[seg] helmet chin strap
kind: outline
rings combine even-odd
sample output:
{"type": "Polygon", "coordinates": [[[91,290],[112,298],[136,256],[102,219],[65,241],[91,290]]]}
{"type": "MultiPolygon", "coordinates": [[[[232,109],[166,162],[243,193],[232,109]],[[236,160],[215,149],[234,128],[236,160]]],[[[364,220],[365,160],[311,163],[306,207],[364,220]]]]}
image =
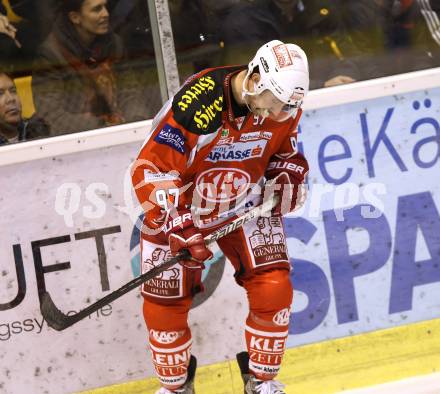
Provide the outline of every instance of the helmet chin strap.
{"type": "MultiPolygon", "coordinates": [[[[246,75],[244,79],[243,78],[242,89],[242,98],[249,111],[253,113],[253,112],[248,103],[246,95],[247,96],[255,96],[259,94],[256,92],[251,92],[247,89],[246,84],[252,71],[248,70],[246,75]]],[[[260,115],[262,118],[261,124],[269,115],[269,110],[263,108],[262,112],[264,112],[260,115]]]]}
{"type": "Polygon", "coordinates": [[[242,87],[242,98],[246,103],[245,97],[246,95],[253,96],[257,95],[257,93],[255,92],[250,92],[247,88],[246,86],[248,81],[250,80],[249,78],[251,74],[251,70],[248,70],[243,80],[242,87]]]}

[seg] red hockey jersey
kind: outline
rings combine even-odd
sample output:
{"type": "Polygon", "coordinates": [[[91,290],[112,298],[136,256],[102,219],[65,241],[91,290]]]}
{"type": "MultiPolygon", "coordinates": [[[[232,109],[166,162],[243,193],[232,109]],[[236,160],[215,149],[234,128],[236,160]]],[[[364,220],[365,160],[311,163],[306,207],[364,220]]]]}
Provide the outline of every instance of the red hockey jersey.
{"type": "MultiPolygon", "coordinates": [[[[190,78],[180,89],[178,93],[167,102],[155,118],[151,129],[132,169],[133,184],[137,195],[146,213],[144,223],[150,228],[159,226],[168,201],[172,201],[176,206],[191,206],[196,223],[201,228],[209,228],[223,223],[235,215],[238,211],[258,204],[261,199],[261,188],[269,161],[275,155],[280,158],[290,158],[296,155],[302,156],[297,150],[297,127],[301,114],[300,108],[296,116],[281,123],[254,115],[249,110],[245,116],[234,117],[231,87],[231,77],[245,68],[245,66],[212,68],[203,71],[190,78]]],[[[299,165],[295,170],[304,177],[304,168],[299,165]]]]}

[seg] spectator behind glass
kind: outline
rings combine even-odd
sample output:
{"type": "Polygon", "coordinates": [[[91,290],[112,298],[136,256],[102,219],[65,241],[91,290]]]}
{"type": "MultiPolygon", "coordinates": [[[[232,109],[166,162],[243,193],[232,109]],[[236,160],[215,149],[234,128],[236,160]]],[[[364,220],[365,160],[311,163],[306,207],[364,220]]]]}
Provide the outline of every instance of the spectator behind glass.
{"type": "Polygon", "coordinates": [[[6,14],[6,10],[4,6],[0,2],[0,68],[9,72],[14,71],[14,60],[19,56],[21,45],[17,38],[17,29],[11,22],[8,18],[6,14]]]}
{"type": "Polygon", "coordinates": [[[40,137],[48,136],[49,132],[48,127],[45,122],[34,114],[31,118],[25,120],[22,116],[22,106],[20,98],[17,93],[15,84],[11,76],[5,73],[0,71],[0,145],[22,141],[40,137]]]}
{"type": "MultiPolygon", "coordinates": [[[[216,32],[215,23],[221,12],[213,13],[205,6],[204,0],[169,0],[168,2],[173,33],[174,43],[178,64],[191,62],[193,67],[190,71],[190,75],[205,68],[213,65],[213,57],[220,51],[219,40],[213,36],[216,32]]],[[[120,0],[114,5],[111,21],[114,28],[123,38],[130,54],[130,58],[141,58],[147,60],[149,67],[155,62],[155,57],[148,5],[145,0],[120,0]]],[[[180,75],[184,81],[189,75],[180,75]]]]}
{"type": "MultiPolygon", "coordinates": [[[[136,75],[139,89],[142,89],[142,99],[145,103],[145,116],[152,119],[162,106],[162,102],[158,77],[148,5],[148,1],[142,0],[113,0],[113,6],[111,10],[111,25],[114,31],[122,38],[130,60],[131,66],[136,75]]],[[[169,0],[168,2],[180,79],[181,82],[202,69],[217,64],[221,50],[218,39],[212,33],[216,31],[215,24],[220,14],[213,15],[211,12],[209,16],[205,13],[204,0],[169,0]]]]}
{"type": "Polygon", "coordinates": [[[440,5],[440,0],[381,0],[380,3],[385,3],[384,6],[387,7],[388,23],[386,27],[387,31],[387,48],[394,63],[390,73],[415,71],[432,67],[436,67],[440,66],[440,23],[439,19],[440,5]]]}
{"type": "Polygon", "coordinates": [[[349,30],[350,35],[354,40],[358,48],[362,50],[359,56],[353,57],[362,73],[362,79],[369,79],[440,66],[440,25],[439,18],[440,0],[425,0],[421,1],[413,0],[359,0],[355,1],[344,0],[343,17],[349,30]]]}
{"type": "Polygon", "coordinates": [[[55,22],[53,29],[38,51],[32,84],[35,104],[38,111],[50,124],[52,134],[56,134],[87,130],[143,119],[145,110],[136,97],[136,82],[124,62],[124,49],[121,39],[109,30],[109,14],[106,0],[63,0],[61,13],[55,22]]]}
{"type": "Polygon", "coordinates": [[[51,29],[52,23],[57,5],[57,0],[47,0],[43,1],[27,0],[0,0],[0,70],[7,71],[13,73],[16,77],[19,75],[30,75],[33,61],[37,47],[40,45],[51,29]],[[8,4],[8,10],[3,4],[8,4]]]}
{"type": "Polygon", "coordinates": [[[274,39],[290,41],[302,47],[308,55],[310,70],[310,80],[311,88],[317,88],[325,86],[333,86],[358,80],[360,74],[356,64],[349,59],[346,54],[356,52],[356,47],[346,33],[342,18],[339,17],[340,7],[340,2],[336,0],[260,0],[251,3],[243,2],[231,7],[229,13],[220,25],[220,36],[224,41],[228,59],[224,62],[242,63],[245,58],[249,57],[248,51],[252,52],[263,42],[274,39]]]}

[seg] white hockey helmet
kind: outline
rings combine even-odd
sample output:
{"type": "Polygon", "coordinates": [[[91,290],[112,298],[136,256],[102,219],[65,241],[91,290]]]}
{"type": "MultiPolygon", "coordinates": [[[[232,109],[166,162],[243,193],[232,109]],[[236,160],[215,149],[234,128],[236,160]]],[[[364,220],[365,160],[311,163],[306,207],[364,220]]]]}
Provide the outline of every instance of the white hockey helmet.
{"type": "Polygon", "coordinates": [[[247,73],[243,83],[243,98],[247,95],[257,95],[266,90],[271,91],[277,99],[286,104],[283,108],[284,116],[284,120],[290,116],[294,117],[309,89],[309,76],[307,56],[303,50],[298,46],[294,44],[285,44],[278,40],[272,40],[259,48],[254,57],[249,64],[247,73]],[[246,88],[246,83],[251,74],[255,71],[257,66],[260,76],[260,80],[255,86],[254,92],[249,92],[246,88]]]}

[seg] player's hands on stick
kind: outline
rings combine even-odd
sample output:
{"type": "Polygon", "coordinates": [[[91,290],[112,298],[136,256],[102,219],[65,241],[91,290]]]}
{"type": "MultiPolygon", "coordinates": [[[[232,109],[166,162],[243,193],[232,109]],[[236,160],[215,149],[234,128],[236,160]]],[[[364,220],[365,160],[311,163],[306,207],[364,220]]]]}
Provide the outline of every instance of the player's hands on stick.
{"type": "Polygon", "coordinates": [[[264,193],[264,198],[273,193],[279,195],[279,202],[271,213],[276,216],[283,215],[298,209],[304,204],[306,198],[307,190],[304,181],[309,169],[307,161],[301,153],[297,153],[296,155],[288,159],[273,157],[269,163],[265,176],[267,181],[264,193]]]}
{"type": "Polygon", "coordinates": [[[188,268],[197,269],[204,269],[204,264],[202,263],[212,257],[212,253],[207,247],[203,237],[198,228],[195,227],[190,210],[185,209],[175,210],[175,215],[170,215],[164,228],[164,232],[167,237],[169,243],[171,254],[174,256],[186,248],[191,254],[191,260],[184,260],[180,262],[183,265],[188,268]]]}

